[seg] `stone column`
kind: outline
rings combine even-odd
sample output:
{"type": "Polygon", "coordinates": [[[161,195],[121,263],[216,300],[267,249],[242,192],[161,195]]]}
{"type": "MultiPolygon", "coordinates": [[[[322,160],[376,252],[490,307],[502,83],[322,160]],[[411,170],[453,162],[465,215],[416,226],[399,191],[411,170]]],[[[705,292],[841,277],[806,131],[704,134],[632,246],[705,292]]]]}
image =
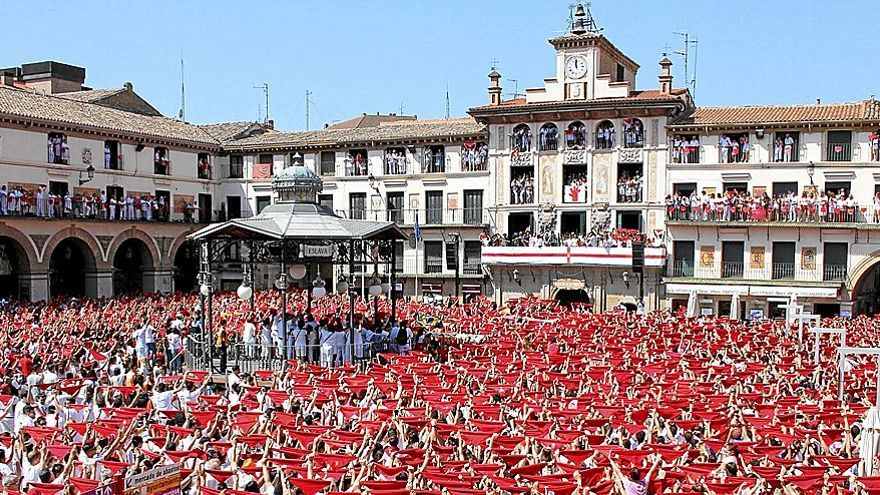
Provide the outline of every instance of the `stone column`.
{"type": "Polygon", "coordinates": [[[31,271],[31,272],[18,275],[19,283],[21,294],[33,302],[42,301],[47,301],[49,298],[49,279],[48,272],[44,271],[31,271]]]}
{"type": "Polygon", "coordinates": [[[113,286],[113,270],[97,270],[85,273],[85,295],[90,298],[111,297],[114,295],[113,286]]]}

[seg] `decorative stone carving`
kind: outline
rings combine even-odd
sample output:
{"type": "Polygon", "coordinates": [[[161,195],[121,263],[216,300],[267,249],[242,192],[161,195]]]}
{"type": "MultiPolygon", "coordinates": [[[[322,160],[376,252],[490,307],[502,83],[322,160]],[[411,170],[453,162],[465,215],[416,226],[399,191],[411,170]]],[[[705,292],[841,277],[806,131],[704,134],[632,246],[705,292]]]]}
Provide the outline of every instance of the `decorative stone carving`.
{"type": "Polygon", "coordinates": [[[611,219],[611,214],[607,204],[597,204],[591,211],[591,223],[594,230],[606,230],[610,229],[611,219]]]}
{"type": "Polygon", "coordinates": [[[533,153],[530,151],[525,151],[523,152],[513,152],[511,155],[511,166],[533,166],[533,153]]]}
{"type": "Polygon", "coordinates": [[[653,146],[657,146],[659,142],[658,140],[659,128],[659,119],[655,118],[651,120],[651,139],[650,144],[653,146]]]}
{"type": "Polygon", "coordinates": [[[586,150],[565,150],[563,154],[564,162],[566,164],[586,164],[586,150]]]}
{"type": "Polygon", "coordinates": [[[647,193],[648,201],[653,202],[658,200],[657,195],[657,186],[656,188],[658,171],[658,154],[656,150],[649,153],[648,178],[647,183],[643,184],[643,188],[647,188],[647,193]]]}
{"type": "Polygon", "coordinates": [[[37,253],[41,253],[46,243],[50,236],[42,234],[31,234],[30,236],[34,243],[35,244],[37,253]]]}
{"type": "Polygon", "coordinates": [[[553,232],[556,230],[557,216],[554,205],[550,204],[542,206],[537,215],[537,222],[538,232],[541,233],[549,231],[553,232]]]}
{"type": "Polygon", "coordinates": [[[553,167],[550,165],[544,165],[541,169],[540,181],[541,201],[553,202],[553,194],[555,190],[554,171],[553,167]]]}
{"type": "Polygon", "coordinates": [[[642,163],[643,159],[642,148],[624,148],[620,150],[619,154],[618,163],[642,163]]]}
{"type": "Polygon", "coordinates": [[[101,245],[104,252],[107,253],[110,245],[115,237],[111,235],[96,235],[95,237],[101,245]]]}
{"type": "Polygon", "coordinates": [[[596,200],[607,201],[609,176],[610,158],[610,154],[595,154],[593,159],[594,163],[594,173],[595,181],[594,185],[596,193],[596,200]]]}

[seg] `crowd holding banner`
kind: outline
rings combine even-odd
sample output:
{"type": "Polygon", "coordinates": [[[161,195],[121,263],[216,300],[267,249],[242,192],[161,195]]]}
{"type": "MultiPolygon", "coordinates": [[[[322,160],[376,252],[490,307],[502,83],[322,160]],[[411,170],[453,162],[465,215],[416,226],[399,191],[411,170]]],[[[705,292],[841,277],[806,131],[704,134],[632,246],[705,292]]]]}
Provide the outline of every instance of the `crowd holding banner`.
{"type": "MultiPolygon", "coordinates": [[[[818,364],[797,340],[796,331],[781,322],[748,323],[720,318],[687,318],[680,314],[588,313],[583,305],[572,311],[552,301],[522,298],[500,307],[484,297],[464,306],[400,302],[398,330],[428,327],[444,344],[429,351],[407,333],[413,347],[382,353],[369,362],[326,367],[290,359],[283,368],[245,373],[234,367],[222,375],[194,369],[169,370],[162,352],[169,335],[197,339],[201,319],[196,296],[174,295],[87,301],[61,300],[48,304],[6,304],[0,312],[0,400],[5,408],[0,445],[0,483],[6,493],[81,494],[123,479],[116,486],[165,479],[161,472],[178,473],[181,493],[197,495],[358,493],[388,495],[558,494],[575,495],[690,493],[723,494],[871,494],[880,490],[875,458],[860,462],[860,455],[874,430],[863,425],[862,418],[872,405],[878,370],[872,357],[850,357],[844,377],[845,402],[837,401],[836,342],[823,341],[818,364]]],[[[215,295],[213,321],[232,340],[240,339],[249,321],[278,317],[279,293],[258,291],[253,307],[231,294],[215,295]]],[[[880,319],[859,318],[823,320],[822,325],[847,328],[847,345],[865,348],[876,344],[880,319]]],[[[375,316],[368,301],[359,299],[355,307],[359,328],[391,325],[389,303],[383,299],[375,316]]],[[[332,295],[313,302],[313,319],[324,322],[346,315],[348,296],[332,295]]],[[[305,295],[292,292],[288,306],[295,319],[305,313],[305,295]]]]}

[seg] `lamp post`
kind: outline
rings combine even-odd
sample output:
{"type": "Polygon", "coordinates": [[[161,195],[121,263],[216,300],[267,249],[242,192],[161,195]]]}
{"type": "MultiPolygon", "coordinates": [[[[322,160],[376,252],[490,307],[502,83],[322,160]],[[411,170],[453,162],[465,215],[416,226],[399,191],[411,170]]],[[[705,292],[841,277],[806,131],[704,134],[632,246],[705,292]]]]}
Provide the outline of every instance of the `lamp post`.
{"type": "Polygon", "coordinates": [[[379,323],[378,304],[379,300],[379,296],[383,291],[380,279],[378,273],[378,268],[376,265],[371,281],[371,285],[369,288],[369,294],[373,297],[374,315],[374,325],[375,329],[378,329],[379,323]]]}
{"type": "Polygon", "coordinates": [[[90,163],[86,169],[87,176],[86,180],[82,178],[82,174],[80,171],[79,180],[79,185],[81,186],[93,180],[95,173],[95,169],[90,163]]]}
{"type": "Polygon", "coordinates": [[[212,285],[213,279],[211,262],[212,250],[212,243],[209,238],[200,245],[200,271],[198,275],[199,289],[201,307],[201,330],[203,342],[203,350],[202,355],[203,359],[207,355],[207,365],[209,370],[214,370],[213,359],[213,346],[214,340],[211,326],[212,298],[212,285]]]}
{"type": "Polygon", "coordinates": [[[810,161],[809,164],[807,171],[810,181],[810,185],[812,186],[814,185],[813,178],[815,171],[815,165],[813,161],[810,161]]]}

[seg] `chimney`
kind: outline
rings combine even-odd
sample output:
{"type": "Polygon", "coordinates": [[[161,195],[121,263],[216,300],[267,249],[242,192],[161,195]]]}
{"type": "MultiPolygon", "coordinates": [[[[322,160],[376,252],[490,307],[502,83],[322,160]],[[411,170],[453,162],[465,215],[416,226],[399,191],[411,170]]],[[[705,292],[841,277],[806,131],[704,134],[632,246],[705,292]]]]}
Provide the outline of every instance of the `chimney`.
{"type": "Polygon", "coordinates": [[[273,119],[269,119],[264,123],[264,127],[265,127],[270,130],[274,130],[274,121],[273,119]]]}
{"type": "Polygon", "coordinates": [[[673,85],[673,77],[671,73],[671,68],[673,64],[665,55],[664,57],[659,63],[661,70],[660,74],[658,78],[660,85],[660,90],[661,94],[672,94],[673,85]]]}
{"type": "Polygon", "coordinates": [[[501,74],[499,73],[493,68],[488,76],[490,80],[490,85],[488,89],[489,99],[489,104],[493,106],[501,105],[501,99],[502,89],[500,85],[501,74]]]}
{"type": "Polygon", "coordinates": [[[133,84],[130,82],[126,82],[123,84],[123,88],[128,91],[133,91],[133,84]]]}
{"type": "Polygon", "coordinates": [[[2,73],[1,75],[0,73],[0,86],[14,86],[15,77],[11,74],[6,73],[2,73]]]}

